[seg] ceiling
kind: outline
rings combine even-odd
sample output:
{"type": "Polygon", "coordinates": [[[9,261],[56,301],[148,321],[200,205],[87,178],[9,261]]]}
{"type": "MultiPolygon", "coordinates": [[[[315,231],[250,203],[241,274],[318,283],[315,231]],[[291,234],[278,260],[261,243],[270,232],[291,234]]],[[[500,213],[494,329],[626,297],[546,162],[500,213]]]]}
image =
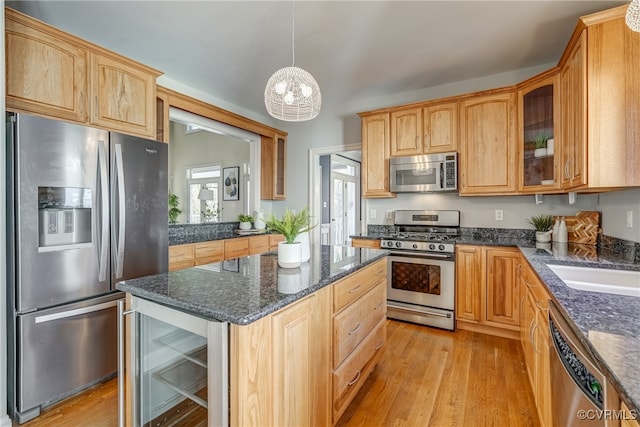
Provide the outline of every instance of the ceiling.
{"type": "MultiPolygon", "coordinates": [[[[347,102],[370,99],[410,92],[453,82],[557,62],[571,34],[579,16],[627,3],[623,1],[312,1],[298,0],[295,4],[295,65],[307,70],[317,79],[322,92],[323,108],[335,108],[347,102]]],[[[263,95],[266,82],[273,72],[292,63],[292,1],[52,1],[11,1],[6,4],[73,34],[163,71],[163,78],[186,85],[215,98],[261,115],[265,114],[263,95]]]]}

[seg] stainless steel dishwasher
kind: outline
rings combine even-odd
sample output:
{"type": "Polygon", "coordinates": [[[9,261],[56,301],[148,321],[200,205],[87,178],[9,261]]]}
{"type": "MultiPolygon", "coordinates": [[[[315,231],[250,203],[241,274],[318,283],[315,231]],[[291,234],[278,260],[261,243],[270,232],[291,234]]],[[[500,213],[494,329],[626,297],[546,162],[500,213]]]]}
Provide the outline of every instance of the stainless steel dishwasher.
{"type": "Polygon", "coordinates": [[[604,376],[596,366],[588,351],[573,332],[554,304],[550,301],[549,320],[550,338],[553,348],[550,352],[550,366],[553,425],[571,427],[579,427],[606,426],[603,412],[605,405],[606,382],[604,376]]]}

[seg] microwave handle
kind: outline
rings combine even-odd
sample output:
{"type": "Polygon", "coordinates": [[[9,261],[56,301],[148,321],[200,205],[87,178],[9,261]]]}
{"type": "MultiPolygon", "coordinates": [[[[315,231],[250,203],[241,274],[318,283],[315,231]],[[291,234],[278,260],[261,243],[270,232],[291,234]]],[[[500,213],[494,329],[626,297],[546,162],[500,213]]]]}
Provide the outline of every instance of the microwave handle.
{"type": "Polygon", "coordinates": [[[441,162],[440,165],[439,181],[440,181],[439,185],[442,190],[444,187],[444,162],[441,162]]]}

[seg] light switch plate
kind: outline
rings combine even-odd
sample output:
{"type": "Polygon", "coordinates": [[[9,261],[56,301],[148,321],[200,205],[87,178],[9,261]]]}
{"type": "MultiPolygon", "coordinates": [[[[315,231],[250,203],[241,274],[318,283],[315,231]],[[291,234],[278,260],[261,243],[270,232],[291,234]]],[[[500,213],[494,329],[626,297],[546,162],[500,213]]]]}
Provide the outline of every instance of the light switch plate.
{"type": "Polygon", "coordinates": [[[375,208],[371,208],[369,211],[369,218],[372,219],[376,219],[377,215],[377,212],[375,208]]]}
{"type": "Polygon", "coordinates": [[[504,219],[504,217],[503,210],[495,210],[495,220],[498,221],[503,221],[504,219]]]}
{"type": "Polygon", "coordinates": [[[629,228],[633,228],[633,211],[627,211],[626,214],[626,227],[629,228]]]}

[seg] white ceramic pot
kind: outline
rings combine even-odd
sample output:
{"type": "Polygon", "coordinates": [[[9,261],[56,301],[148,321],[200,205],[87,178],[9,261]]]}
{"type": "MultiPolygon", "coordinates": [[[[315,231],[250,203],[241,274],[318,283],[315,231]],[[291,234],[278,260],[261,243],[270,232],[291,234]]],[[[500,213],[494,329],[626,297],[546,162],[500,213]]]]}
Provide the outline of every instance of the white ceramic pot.
{"type": "Polygon", "coordinates": [[[539,148],[534,150],[534,157],[543,157],[547,155],[547,148],[539,148]]]}
{"type": "Polygon", "coordinates": [[[286,242],[278,242],[278,265],[283,268],[294,268],[299,267],[301,263],[302,249],[301,250],[302,245],[298,242],[295,242],[290,244],[286,242]]]}
{"type": "Polygon", "coordinates": [[[548,231],[536,231],[536,241],[540,243],[546,243],[551,241],[551,239],[552,231],[550,230],[548,231]]]}
{"type": "Polygon", "coordinates": [[[239,225],[239,229],[242,230],[248,230],[252,228],[251,223],[252,222],[240,222],[239,225]]]}
{"type": "Polygon", "coordinates": [[[554,139],[548,139],[547,141],[546,154],[549,155],[553,155],[554,153],[554,139]]]}
{"type": "Polygon", "coordinates": [[[264,221],[260,218],[256,218],[254,222],[254,225],[255,229],[261,230],[265,229],[266,225],[264,221]]]}

